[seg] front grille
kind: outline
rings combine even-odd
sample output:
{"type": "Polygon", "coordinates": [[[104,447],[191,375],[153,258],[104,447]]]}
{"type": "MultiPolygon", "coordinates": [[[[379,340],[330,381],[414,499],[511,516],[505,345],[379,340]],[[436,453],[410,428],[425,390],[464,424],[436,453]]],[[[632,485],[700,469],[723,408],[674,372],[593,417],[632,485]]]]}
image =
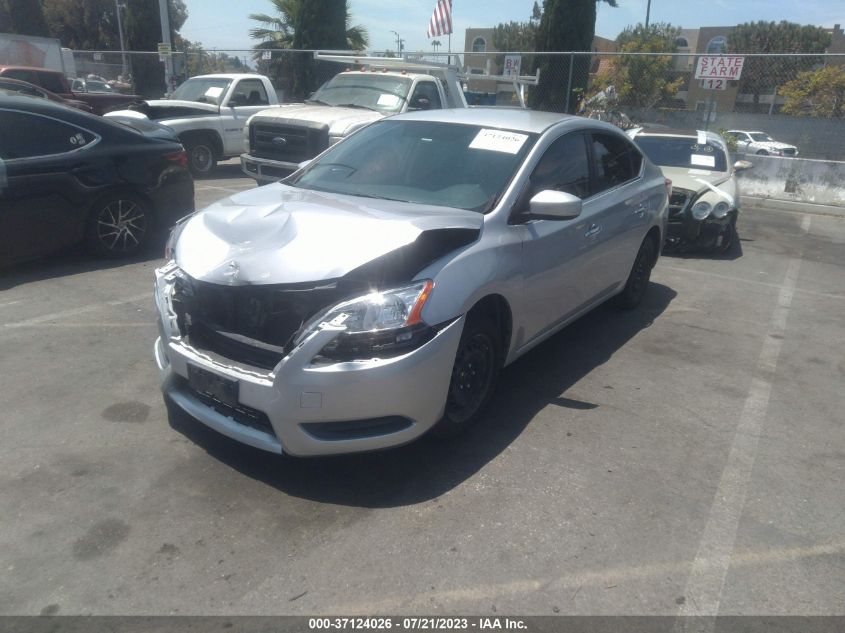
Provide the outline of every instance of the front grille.
{"type": "Polygon", "coordinates": [[[694,191],[678,188],[673,188],[669,200],[669,217],[670,221],[674,219],[680,219],[676,217],[681,215],[687,206],[694,194],[694,191]]]}
{"type": "Polygon", "coordinates": [[[181,272],[176,277],[172,302],[180,332],[190,345],[198,349],[210,351],[237,362],[268,369],[273,369],[290,350],[294,336],[304,323],[321,311],[340,302],[355,290],[347,285],[340,287],[337,282],[249,286],[230,286],[198,281],[181,272]]]}
{"type": "Polygon", "coordinates": [[[300,122],[276,122],[256,120],[250,126],[250,146],[251,154],[256,157],[293,163],[297,163],[311,159],[328,147],[328,127],[324,125],[317,125],[300,122]]]}

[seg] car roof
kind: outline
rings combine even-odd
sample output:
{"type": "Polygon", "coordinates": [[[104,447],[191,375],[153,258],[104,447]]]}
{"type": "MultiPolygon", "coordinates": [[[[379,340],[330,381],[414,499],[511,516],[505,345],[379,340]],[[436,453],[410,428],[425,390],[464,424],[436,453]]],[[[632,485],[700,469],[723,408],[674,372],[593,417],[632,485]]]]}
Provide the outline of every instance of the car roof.
{"type": "Polygon", "coordinates": [[[192,79],[201,79],[205,78],[220,79],[253,78],[264,78],[264,76],[256,73],[216,73],[212,74],[199,75],[191,78],[192,79]]]}
{"type": "Polygon", "coordinates": [[[15,109],[42,115],[54,117],[61,120],[84,127],[98,126],[102,121],[102,117],[80,110],[64,103],[51,101],[33,96],[16,94],[12,96],[0,96],[0,108],[15,109]]]}
{"type": "Polygon", "coordinates": [[[0,72],[7,70],[20,70],[33,71],[46,72],[56,74],[65,74],[61,72],[62,71],[47,68],[39,67],[24,66],[8,65],[0,65],[0,72]]]}
{"type": "Polygon", "coordinates": [[[390,120],[400,119],[441,122],[497,128],[501,128],[528,133],[541,133],[554,125],[561,123],[569,123],[572,128],[589,127],[598,128],[622,134],[620,129],[608,123],[560,113],[537,111],[519,108],[506,108],[491,106],[485,107],[422,110],[394,116],[390,120]]]}
{"type": "Polygon", "coordinates": [[[652,137],[669,137],[696,138],[703,133],[708,140],[724,142],[720,135],[712,131],[685,129],[662,128],[656,129],[643,128],[630,131],[634,137],[641,137],[645,136],[652,137]]]}

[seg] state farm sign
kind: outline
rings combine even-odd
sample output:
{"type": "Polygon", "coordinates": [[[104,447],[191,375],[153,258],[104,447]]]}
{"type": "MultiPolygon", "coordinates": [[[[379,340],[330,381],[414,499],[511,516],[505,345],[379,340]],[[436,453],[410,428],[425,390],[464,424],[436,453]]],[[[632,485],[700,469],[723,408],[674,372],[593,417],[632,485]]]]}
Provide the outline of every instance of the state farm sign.
{"type": "Polygon", "coordinates": [[[696,79],[712,79],[739,80],[743,66],[744,61],[744,57],[740,56],[703,56],[698,59],[695,76],[696,79]]]}

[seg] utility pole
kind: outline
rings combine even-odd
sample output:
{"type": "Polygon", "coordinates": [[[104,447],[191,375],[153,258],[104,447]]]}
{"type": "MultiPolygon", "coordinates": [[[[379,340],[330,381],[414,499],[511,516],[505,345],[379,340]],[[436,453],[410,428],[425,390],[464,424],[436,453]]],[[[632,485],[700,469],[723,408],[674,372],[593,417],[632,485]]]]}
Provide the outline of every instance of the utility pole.
{"type": "Polygon", "coordinates": [[[126,55],[125,50],[121,11],[123,7],[119,0],[115,0],[120,45],[122,60],[122,72],[123,80],[126,81],[127,73],[126,55]]]}
{"type": "Polygon", "coordinates": [[[647,10],[645,24],[646,29],[648,28],[649,24],[650,14],[650,10],[651,0],[648,0],[647,5],[647,10]]]}
{"type": "Polygon", "coordinates": [[[171,51],[171,54],[167,55],[164,61],[165,68],[166,93],[169,94],[173,88],[172,84],[173,72],[172,47],[170,26],[168,6],[168,0],[159,0],[160,18],[161,23],[162,43],[166,44],[171,51]]]}
{"type": "Polygon", "coordinates": [[[391,31],[396,37],[398,56],[401,57],[403,49],[404,41],[396,31],[391,31]]]}

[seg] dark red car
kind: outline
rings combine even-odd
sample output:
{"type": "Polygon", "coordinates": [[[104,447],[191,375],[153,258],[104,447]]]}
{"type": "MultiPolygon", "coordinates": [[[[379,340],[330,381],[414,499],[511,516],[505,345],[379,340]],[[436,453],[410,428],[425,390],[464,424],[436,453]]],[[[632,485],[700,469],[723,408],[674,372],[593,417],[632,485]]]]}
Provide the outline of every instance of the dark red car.
{"type": "Polygon", "coordinates": [[[10,93],[14,93],[41,98],[73,107],[88,112],[92,112],[92,108],[87,104],[81,101],[73,99],[66,99],[47,90],[24,81],[4,77],[0,77],[0,89],[10,93]]]}
{"type": "Polygon", "coordinates": [[[138,95],[132,95],[86,92],[76,93],[72,91],[68,80],[62,72],[43,68],[16,66],[0,66],[0,78],[7,78],[21,80],[45,89],[65,99],[83,102],[90,106],[93,113],[101,115],[110,110],[123,107],[140,99],[138,95]]]}

